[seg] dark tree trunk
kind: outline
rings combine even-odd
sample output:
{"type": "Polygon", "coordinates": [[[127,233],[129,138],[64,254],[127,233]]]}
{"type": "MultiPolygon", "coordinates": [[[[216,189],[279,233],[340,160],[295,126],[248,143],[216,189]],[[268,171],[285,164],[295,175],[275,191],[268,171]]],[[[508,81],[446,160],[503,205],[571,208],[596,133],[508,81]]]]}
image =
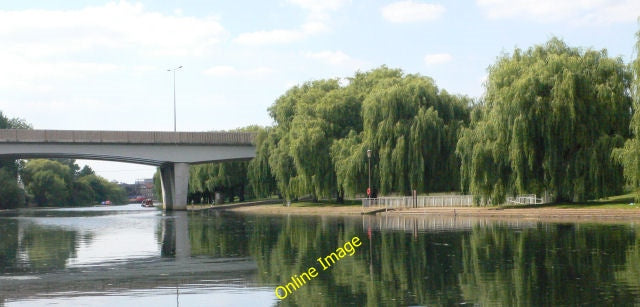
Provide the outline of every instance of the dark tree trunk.
{"type": "Polygon", "coordinates": [[[343,204],[344,202],[344,191],[342,189],[338,189],[337,194],[337,195],[336,199],[338,203],[343,204]]]}

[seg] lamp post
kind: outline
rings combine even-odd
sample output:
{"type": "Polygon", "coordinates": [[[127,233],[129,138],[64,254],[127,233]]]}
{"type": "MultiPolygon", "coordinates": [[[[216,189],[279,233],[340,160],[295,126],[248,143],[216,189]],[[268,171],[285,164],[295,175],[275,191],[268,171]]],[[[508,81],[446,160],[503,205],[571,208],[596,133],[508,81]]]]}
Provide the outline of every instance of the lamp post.
{"type": "Polygon", "coordinates": [[[173,99],[174,105],[173,103],[174,111],[174,132],[176,132],[176,88],[175,83],[176,85],[176,70],[180,69],[184,66],[180,66],[172,69],[167,69],[167,71],[172,72],[173,72],[173,99]]]}
{"type": "Polygon", "coordinates": [[[368,198],[371,198],[371,158],[372,151],[369,149],[367,150],[368,164],[368,188],[367,190],[368,198]]]}

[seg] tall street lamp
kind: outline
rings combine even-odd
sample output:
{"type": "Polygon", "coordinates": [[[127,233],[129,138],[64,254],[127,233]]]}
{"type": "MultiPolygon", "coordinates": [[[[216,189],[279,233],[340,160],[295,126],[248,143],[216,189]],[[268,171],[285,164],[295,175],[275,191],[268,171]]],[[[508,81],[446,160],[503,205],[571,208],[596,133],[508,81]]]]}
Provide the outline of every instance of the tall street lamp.
{"type": "Polygon", "coordinates": [[[176,88],[175,83],[176,85],[176,70],[180,69],[184,66],[180,66],[172,69],[167,69],[167,71],[172,72],[173,72],[173,95],[174,105],[173,103],[174,111],[174,132],[176,132],[176,88]]]}
{"type": "Polygon", "coordinates": [[[369,198],[371,198],[371,160],[371,156],[372,152],[369,148],[367,151],[368,163],[368,186],[367,193],[369,198]]]}

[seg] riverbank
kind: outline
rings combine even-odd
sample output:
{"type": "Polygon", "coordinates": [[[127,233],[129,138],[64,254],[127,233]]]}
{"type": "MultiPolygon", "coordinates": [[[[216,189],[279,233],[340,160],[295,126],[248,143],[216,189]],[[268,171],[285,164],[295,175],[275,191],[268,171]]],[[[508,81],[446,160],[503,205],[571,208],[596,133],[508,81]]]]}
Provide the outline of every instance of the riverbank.
{"type": "Polygon", "coordinates": [[[474,217],[508,218],[547,219],[569,219],[573,220],[578,219],[592,220],[597,219],[627,219],[640,220],[640,209],[614,209],[592,208],[560,208],[550,207],[528,208],[485,208],[471,207],[439,208],[434,207],[430,208],[406,209],[403,210],[391,211],[384,214],[392,215],[434,215],[474,217]]]}
{"type": "Polygon", "coordinates": [[[304,215],[329,215],[333,216],[350,215],[361,215],[364,211],[361,205],[342,205],[320,204],[315,205],[299,204],[295,204],[291,206],[285,206],[281,204],[267,204],[269,205],[249,206],[237,207],[229,209],[229,211],[242,213],[261,214],[281,214],[304,215]]]}
{"type": "Polygon", "coordinates": [[[190,211],[213,210],[227,210],[240,207],[248,207],[262,205],[266,205],[278,203],[282,202],[279,200],[261,200],[257,201],[253,201],[233,203],[220,205],[200,204],[187,205],[187,210],[190,211]]]}
{"type": "Polygon", "coordinates": [[[377,208],[364,208],[358,205],[348,205],[312,204],[285,206],[281,204],[271,204],[267,205],[257,205],[231,208],[227,211],[250,214],[303,215],[348,216],[355,216],[365,214],[392,215],[406,215],[410,216],[425,215],[501,218],[518,219],[567,220],[609,220],[613,219],[622,220],[640,220],[640,208],[625,209],[617,208],[564,208],[551,206],[547,207],[510,208],[492,207],[435,207],[381,211],[377,208]]]}

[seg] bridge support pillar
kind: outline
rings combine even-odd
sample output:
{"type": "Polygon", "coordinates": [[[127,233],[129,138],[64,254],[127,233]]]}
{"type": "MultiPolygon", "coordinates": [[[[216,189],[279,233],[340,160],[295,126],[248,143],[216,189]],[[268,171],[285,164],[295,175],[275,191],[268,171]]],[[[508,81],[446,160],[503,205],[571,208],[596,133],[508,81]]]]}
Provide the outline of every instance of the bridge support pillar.
{"type": "Polygon", "coordinates": [[[189,177],[189,163],[168,163],[160,166],[162,189],[163,205],[165,210],[186,210],[187,202],[188,185],[189,177]]]}

